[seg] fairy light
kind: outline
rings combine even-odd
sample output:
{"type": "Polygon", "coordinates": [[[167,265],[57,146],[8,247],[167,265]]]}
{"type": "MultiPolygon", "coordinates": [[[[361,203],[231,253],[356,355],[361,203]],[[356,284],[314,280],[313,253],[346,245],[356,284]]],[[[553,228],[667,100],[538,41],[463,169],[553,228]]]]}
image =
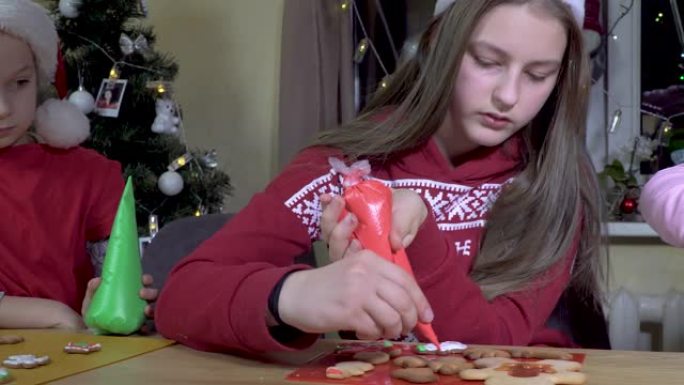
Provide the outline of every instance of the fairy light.
{"type": "Polygon", "coordinates": [[[157,215],[153,214],[150,214],[148,218],[148,228],[150,236],[153,237],[156,235],[159,229],[158,223],[158,219],[157,215]]]}
{"type": "Polygon", "coordinates": [[[193,158],[192,154],[188,153],[186,153],[181,156],[175,159],[167,168],[171,171],[175,171],[183,167],[188,164],[189,161],[193,159],[193,158]]]}
{"type": "Polygon", "coordinates": [[[341,1],[340,7],[342,11],[347,11],[349,8],[349,2],[348,0],[345,0],[341,1]]]}
{"type": "Polygon", "coordinates": [[[116,80],[117,78],[118,80],[120,75],[117,67],[116,64],[111,68],[109,75],[109,79],[116,80]]]}
{"type": "Polygon", "coordinates": [[[363,38],[359,43],[354,57],[354,61],[358,63],[360,63],[363,59],[368,50],[369,46],[369,43],[368,38],[363,38]]]}
{"type": "Polygon", "coordinates": [[[156,89],[159,94],[164,94],[166,91],[166,89],[163,84],[160,83],[157,87],[157,89],[156,89]]]}

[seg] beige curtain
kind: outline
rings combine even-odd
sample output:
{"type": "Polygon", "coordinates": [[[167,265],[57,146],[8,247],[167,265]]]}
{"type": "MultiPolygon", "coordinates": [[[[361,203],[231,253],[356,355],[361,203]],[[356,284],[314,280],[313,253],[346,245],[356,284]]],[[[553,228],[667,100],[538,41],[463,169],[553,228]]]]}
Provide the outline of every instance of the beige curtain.
{"type": "Polygon", "coordinates": [[[339,0],[285,0],[282,41],[279,106],[279,164],[281,168],[286,165],[301,148],[309,144],[318,131],[336,126],[354,117],[354,97],[352,23],[350,11],[341,9],[339,0]]]}

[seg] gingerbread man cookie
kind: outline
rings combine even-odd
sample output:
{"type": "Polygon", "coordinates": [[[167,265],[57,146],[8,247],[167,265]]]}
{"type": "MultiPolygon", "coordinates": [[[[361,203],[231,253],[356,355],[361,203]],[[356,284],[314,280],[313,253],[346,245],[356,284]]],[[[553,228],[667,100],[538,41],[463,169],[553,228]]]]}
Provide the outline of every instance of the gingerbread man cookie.
{"type": "Polygon", "coordinates": [[[553,385],[557,384],[572,385],[580,385],[586,383],[586,375],[578,371],[583,367],[580,363],[572,361],[554,360],[543,360],[532,362],[521,362],[506,358],[498,357],[478,359],[474,363],[477,369],[466,369],[460,372],[459,376],[465,380],[474,380],[485,381],[485,385],[553,385]]]}
{"type": "Polygon", "coordinates": [[[43,356],[36,356],[32,354],[27,354],[23,355],[13,355],[9,357],[3,361],[3,365],[9,368],[13,368],[30,369],[40,366],[47,365],[50,361],[49,357],[45,355],[43,356]]]}
{"type": "Polygon", "coordinates": [[[492,357],[501,357],[510,358],[511,354],[508,352],[503,350],[488,348],[469,348],[464,351],[463,354],[467,359],[476,360],[481,358],[492,357]]]}
{"type": "Polygon", "coordinates": [[[400,356],[393,360],[394,365],[399,366],[403,368],[422,368],[428,366],[428,361],[422,357],[416,356],[400,356]]]}
{"type": "Polygon", "coordinates": [[[2,335],[4,336],[0,336],[0,345],[3,344],[16,344],[24,341],[24,338],[20,336],[14,335],[2,335]]]}
{"type": "Polygon", "coordinates": [[[90,344],[82,342],[74,343],[70,342],[63,348],[64,352],[72,354],[88,354],[94,352],[101,351],[101,344],[98,343],[90,344]]]}
{"type": "Polygon", "coordinates": [[[404,380],[413,383],[430,383],[437,382],[439,378],[432,370],[432,369],[424,367],[425,368],[409,368],[397,369],[390,372],[391,377],[398,379],[404,380]]]}
{"type": "Polygon", "coordinates": [[[380,351],[367,351],[365,352],[359,352],[353,355],[354,360],[356,360],[371,363],[369,364],[377,365],[384,364],[390,360],[390,354],[380,351]]]}
{"type": "Polygon", "coordinates": [[[461,357],[449,356],[445,356],[443,357],[439,357],[433,360],[430,360],[428,364],[429,368],[433,370],[433,372],[443,375],[453,375],[457,374],[462,370],[475,367],[472,363],[467,362],[466,360],[461,357]]]}
{"type": "Polygon", "coordinates": [[[348,378],[354,376],[361,376],[366,372],[370,371],[374,369],[373,365],[369,363],[361,361],[344,361],[336,364],[326,369],[326,377],[332,379],[343,379],[348,378]]]}
{"type": "Polygon", "coordinates": [[[13,381],[13,378],[7,369],[3,368],[0,368],[0,384],[4,384],[13,381]]]}
{"type": "Polygon", "coordinates": [[[573,360],[573,355],[567,352],[530,349],[511,349],[511,356],[517,358],[530,358],[545,359],[568,360],[573,360]]]}

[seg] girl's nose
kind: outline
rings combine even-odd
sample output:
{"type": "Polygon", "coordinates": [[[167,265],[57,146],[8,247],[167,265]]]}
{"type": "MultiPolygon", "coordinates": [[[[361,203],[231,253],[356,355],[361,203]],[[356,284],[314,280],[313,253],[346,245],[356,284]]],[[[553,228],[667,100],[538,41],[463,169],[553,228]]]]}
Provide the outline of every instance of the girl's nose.
{"type": "Polygon", "coordinates": [[[501,78],[493,93],[493,100],[495,107],[503,111],[507,111],[513,108],[518,102],[520,94],[520,86],[519,75],[516,74],[506,73],[501,78]]]}
{"type": "Polygon", "coordinates": [[[11,112],[11,108],[9,103],[9,99],[5,94],[4,92],[0,91],[0,120],[7,118],[10,114],[11,112]]]}

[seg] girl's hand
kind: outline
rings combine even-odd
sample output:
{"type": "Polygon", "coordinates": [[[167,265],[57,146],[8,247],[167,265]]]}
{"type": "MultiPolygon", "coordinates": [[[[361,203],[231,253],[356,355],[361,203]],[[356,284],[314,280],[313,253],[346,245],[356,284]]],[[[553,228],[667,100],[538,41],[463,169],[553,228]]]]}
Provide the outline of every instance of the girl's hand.
{"type": "Polygon", "coordinates": [[[424,202],[417,193],[412,190],[406,189],[395,189],[393,193],[392,218],[392,228],[390,232],[390,244],[394,252],[407,247],[412,243],[420,227],[426,219],[428,212],[427,208],[424,202]]]}
{"type": "Polygon", "coordinates": [[[360,250],[358,243],[351,243],[344,252],[344,258],[321,268],[301,271],[291,274],[284,282],[278,303],[280,316],[285,323],[309,333],[322,333],[343,330],[355,331],[358,337],[363,339],[396,338],[406,334],[414,328],[418,320],[431,323],[433,315],[427,300],[414,279],[399,267],[367,250],[360,250]]]}
{"type": "Polygon", "coordinates": [[[75,311],[65,304],[58,301],[48,299],[31,297],[5,296],[0,303],[0,328],[18,329],[31,328],[39,328],[43,329],[52,328],[75,330],[85,329],[85,325],[80,315],[75,311]]]}
{"type": "MultiPolygon", "coordinates": [[[[152,288],[153,282],[153,277],[148,274],[143,274],[142,278],[142,282],[144,286],[139,293],[140,298],[148,302],[152,303],[157,300],[158,293],[158,289],[152,288]]],[[[91,302],[95,292],[101,282],[101,278],[97,277],[90,280],[88,283],[82,306],[81,314],[82,313],[84,317],[91,302]]],[[[152,308],[152,304],[148,304],[144,311],[146,316],[151,319],[154,315],[154,312],[152,308]]]]}
{"type": "MultiPolygon", "coordinates": [[[[405,189],[393,190],[392,215],[392,227],[390,231],[389,241],[393,251],[395,252],[410,245],[428,214],[427,207],[418,194],[411,190],[405,189]]],[[[323,210],[320,223],[321,229],[321,238],[328,243],[330,260],[334,262],[342,258],[351,243],[352,235],[358,223],[357,218],[351,214],[346,215],[340,222],[339,218],[344,208],[344,198],[323,193],[321,200],[323,210]]]]}

